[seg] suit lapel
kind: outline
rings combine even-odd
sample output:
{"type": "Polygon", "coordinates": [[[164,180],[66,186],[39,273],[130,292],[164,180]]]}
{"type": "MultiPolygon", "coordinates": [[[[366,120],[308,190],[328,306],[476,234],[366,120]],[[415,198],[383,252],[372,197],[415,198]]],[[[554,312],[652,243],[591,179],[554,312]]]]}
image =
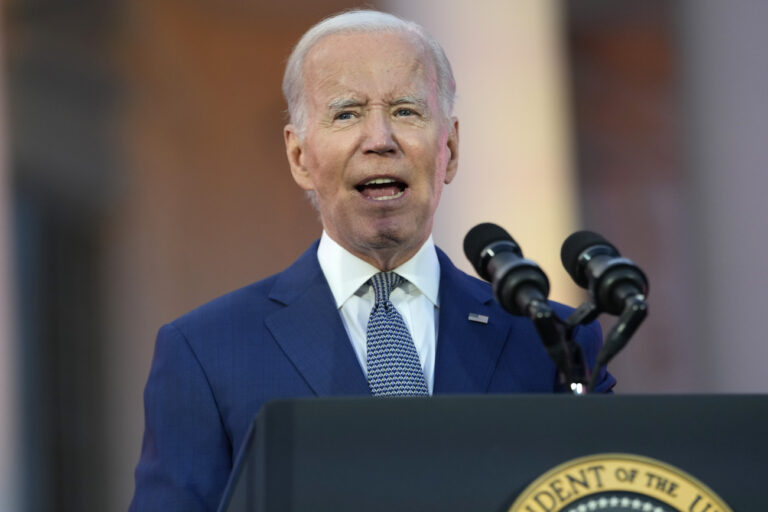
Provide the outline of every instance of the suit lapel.
{"type": "Polygon", "coordinates": [[[439,322],[435,369],[434,393],[483,393],[487,391],[490,381],[511,326],[512,317],[494,306],[490,288],[486,285],[456,269],[445,254],[438,249],[438,255],[441,269],[439,322]],[[488,316],[488,324],[468,320],[471,313],[488,316]]]}
{"type": "Polygon", "coordinates": [[[270,294],[271,299],[285,306],[266,318],[266,325],[286,355],[316,394],[322,396],[361,394],[369,394],[368,385],[335,305],[331,292],[317,261],[317,241],[289,268],[280,274],[270,294]]]}
{"type": "MultiPolygon", "coordinates": [[[[277,342],[316,395],[322,396],[345,395],[369,395],[368,385],[345,330],[328,285],[317,262],[317,241],[294,264],[279,275],[269,298],[285,306],[266,318],[265,323],[277,342]]],[[[434,393],[482,393],[486,392],[512,323],[512,317],[496,307],[489,287],[455,268],[446,255],[437,248],[441,269],[439,322],[435,369],[434,393]],[[470,313],[489,316],[488,324],[469,321],[470,313]]]]}

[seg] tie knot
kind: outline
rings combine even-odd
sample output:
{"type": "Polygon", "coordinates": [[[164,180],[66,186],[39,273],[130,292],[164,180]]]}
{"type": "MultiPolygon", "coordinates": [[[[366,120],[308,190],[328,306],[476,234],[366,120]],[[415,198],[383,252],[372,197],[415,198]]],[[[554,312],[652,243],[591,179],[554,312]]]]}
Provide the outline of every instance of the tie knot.
{"type": "Polygon", "coordinates": [[[375,303],[378,304],[378,303],[388,301],[392,290],[400,284],[403,280],[403,278],[394,272],[381,272],[374,275],[370,280],[371,284],[373,287],[375,295],[375,303]]]}

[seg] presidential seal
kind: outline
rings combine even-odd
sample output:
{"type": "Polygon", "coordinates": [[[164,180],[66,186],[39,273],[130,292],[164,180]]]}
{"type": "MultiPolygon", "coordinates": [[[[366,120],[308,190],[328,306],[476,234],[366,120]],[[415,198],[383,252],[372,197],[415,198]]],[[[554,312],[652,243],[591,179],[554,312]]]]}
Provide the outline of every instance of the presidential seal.
{"type": "Polygon", "coordinates": [[[522,492],[509,509],[509,512],[669,512],[732,512],[730,507],[702,482],[675,467],[650,458],[628,454],[600,454],[575,459],[555,467],[537,479],[522,492]]]}

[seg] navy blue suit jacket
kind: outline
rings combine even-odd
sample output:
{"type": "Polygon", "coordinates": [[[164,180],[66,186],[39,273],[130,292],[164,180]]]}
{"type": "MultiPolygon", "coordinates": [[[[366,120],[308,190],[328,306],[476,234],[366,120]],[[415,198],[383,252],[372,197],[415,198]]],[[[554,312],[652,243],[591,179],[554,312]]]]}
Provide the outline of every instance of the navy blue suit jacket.
{"type": "MultiPolygon", "coordinates": [[[[136,470],[136,490],[131,511],[216,511],[235,457],[253,418],[265,402],[276,398],[318,396],[369,395],[367,382],[345,330],[328,285],[317,261],[317,241],[288,270],[214,300],[161,328],[158,335],[152,367],[145,391],[145,429],[141,458],[136,470]]],[[[456,269],[444,253],[437,250],[441,269],[439,322],[433,394],[462,393],[551,393],[556,390],[556,370],[529,320],[505,313],[493,298],[489,285],[456,269]],[[490,317],[487,325],[467,320],[470,312],[490,317]]],[[[595,323],[580,329],[576,336],[592,366],[601,342],[600,327],[595,323]]],[[[605,372],[597,389],[608,391],[616,381],[605,372]]],[[[554,305],[562,317],[571,312],[566,306],[554,305]]]]}

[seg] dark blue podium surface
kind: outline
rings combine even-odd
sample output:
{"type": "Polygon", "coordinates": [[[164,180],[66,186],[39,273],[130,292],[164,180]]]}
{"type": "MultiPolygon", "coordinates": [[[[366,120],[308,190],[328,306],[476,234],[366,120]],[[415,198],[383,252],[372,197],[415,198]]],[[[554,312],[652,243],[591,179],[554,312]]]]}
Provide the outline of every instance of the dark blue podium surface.
{"type": "Polygon", "coordinates": [[[387,399],[360,398],[287,400],[270,403],[261,411],[236,464],[220,508],[220,512],[373,511],[506,511],[519,493],[535,479],[557,465],[581,456],[608,453],[627,453],[653,458],[679,468],[707,485],[737,512],[762,511],[768,498],[765,482],[768,477],[768,395],[620,396],[506,395],[502,396],[442,396],[427,398],[387,399]]]}

